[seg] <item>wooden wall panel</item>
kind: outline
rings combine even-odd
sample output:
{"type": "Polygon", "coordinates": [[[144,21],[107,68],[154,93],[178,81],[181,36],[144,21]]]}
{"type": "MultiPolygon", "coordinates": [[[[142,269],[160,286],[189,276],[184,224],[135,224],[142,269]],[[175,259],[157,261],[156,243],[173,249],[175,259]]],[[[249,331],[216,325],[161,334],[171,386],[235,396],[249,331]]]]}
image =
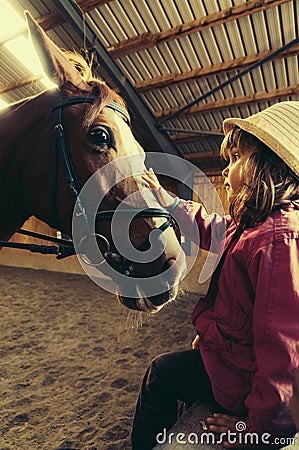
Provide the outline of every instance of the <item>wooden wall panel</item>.
{"type": "MultiPolygon", "coordinates": [[[[62,260],[57,260],[55,255],[45,255],[37,253],[31,253],[31,251],[8,248],[3,248],[0,252],[0,265],[38,269],[69,273],[84,274],[84,272],[76,256],[72,256],[62,260]]],[[[56,231],[43,222],[32,216],[24,223],[23,228],[24,229],[51,236],[56,236],[56,231]]],[[[16,233],[11,239],[11,241],[49,245],[53,245],[52,243],[35,238],[24,236],[16,233]]]]}
{"type": "MultiPolygon", "coordinates": [[[[36,217],[32,216],[25,222],[22,228],[26,230],[28,230],[36,232],[42,234],[56,237],[56,230],[52,228],[48,225],[36,218],[36,217]]],[[[21,235],[16,233],[11,239],[12,242],[21,242],[28,243],[32,242],[32,238],[27,236],[21,235]]],[[[34,243],[47,245],[49,243],[48,242],[38,239],[34,238],[34,243]]]]}
{"type": "MultiPolygon", "coordinates": [[[[209,208],[209,213],[217,211],[218,204],[215,200],[213,205],[213,202],[211,194],[211,185],[207,181],[205,177],[194,177],[193,183],[195,189],[198,193],[200,197],[198,198],[194,192],[193,199],[196,201],[201,201],[207,204],[209,208]]],[[[227,198],[227,193],[224,187],[223,182],[223,178],[220,174],[216,176],[212,176],[208,177],[209,181],[211,182],[217,193],[219,197],[223,207],[224,213],[228,214],[229,210],[229,206],[227,198]]]]}

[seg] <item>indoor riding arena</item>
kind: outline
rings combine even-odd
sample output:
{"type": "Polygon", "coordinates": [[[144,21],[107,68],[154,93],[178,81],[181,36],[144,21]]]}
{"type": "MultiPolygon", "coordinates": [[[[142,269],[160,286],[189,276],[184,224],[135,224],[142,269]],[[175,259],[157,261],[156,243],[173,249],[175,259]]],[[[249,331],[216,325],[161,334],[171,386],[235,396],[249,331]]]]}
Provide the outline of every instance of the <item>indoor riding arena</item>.
{"type": "MultiPolygon", "coordinates": [[[[130,435],[135,407],[144,374],[154,357],[162,353],[189,349],[197,333],[192,325],[191,314],[198,300],[207,293],[211,276],[221,255],[197,247],[175,215],[179,199],[202,203],[209,214],[228,215],[230,211],[222,174],[226,164],[219,151],[224,135],[222,124],[227,117],[245,118],[281,101],[299,101],[298,61],[299,47],[299,0],[0,0],[0,108],[0,173],[1,193],[0,250],[1,309],[0,344],[0,450],[132,450],[130,435]],[[167,206],[142,178],[143,171],[152,167],[162,187],[174,200],[174,207],[167,206]],[[155,251],[155,238],[163,246],[150,260],[141,257],[155,251]],[[127,254],[118,248],[118,243],[129,249],[127,254]]],[[[179,423],[178,431],[203,431],[207,412],[197,405],[193,415],[179,423]]],[[[157,447],[169,450],[224,448],[221,444],[173,441],[157,447]]]]}

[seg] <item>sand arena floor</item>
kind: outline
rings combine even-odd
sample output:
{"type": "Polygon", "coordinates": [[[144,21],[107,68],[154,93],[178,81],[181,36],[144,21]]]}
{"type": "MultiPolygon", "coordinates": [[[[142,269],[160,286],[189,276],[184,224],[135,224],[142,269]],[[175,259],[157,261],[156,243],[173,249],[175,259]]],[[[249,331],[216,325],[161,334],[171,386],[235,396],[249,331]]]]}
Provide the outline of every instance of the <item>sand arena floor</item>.
{"type": "Polygon", "coordinates": [[[0,353],[1,357],[0,374],[0,450],[56,450],[61,449],[130,450],[129,436],[132,416],[141,380],[150,360],[158,354],[167,351],[189,348],[194,333],[190,320],[190,315],[198,296],[194,294],[184,295],[180,299],[149,319],[136,329],[136,322],[140,322],[139,316],[135,317],[116,301],[115,297],[99,288],[86,276],[12,267],[0,266],[1,297],[0,302],[1,325],[0,353]]]}

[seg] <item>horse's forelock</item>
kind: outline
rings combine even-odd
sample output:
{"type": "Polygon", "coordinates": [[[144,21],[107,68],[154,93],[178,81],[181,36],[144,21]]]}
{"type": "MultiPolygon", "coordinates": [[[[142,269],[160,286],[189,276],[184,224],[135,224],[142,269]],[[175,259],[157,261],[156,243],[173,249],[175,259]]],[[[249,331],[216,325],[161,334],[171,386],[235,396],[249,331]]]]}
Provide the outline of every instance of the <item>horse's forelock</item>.
{"type": "Polygon", "coordinates": [[[114,91],[104,82],[98,79],[94,78],[89,84],[91,87],[91,95],[95,96],[96,99],[87,112],[83,120],[83,127],[88,128],[94,123],[97,117],[101,112],[105,106],[106,106],[112,101],[118,103],[123,106],[125,106],[125,102],[123,100],[121,96],[120,96],[114,91]]]}

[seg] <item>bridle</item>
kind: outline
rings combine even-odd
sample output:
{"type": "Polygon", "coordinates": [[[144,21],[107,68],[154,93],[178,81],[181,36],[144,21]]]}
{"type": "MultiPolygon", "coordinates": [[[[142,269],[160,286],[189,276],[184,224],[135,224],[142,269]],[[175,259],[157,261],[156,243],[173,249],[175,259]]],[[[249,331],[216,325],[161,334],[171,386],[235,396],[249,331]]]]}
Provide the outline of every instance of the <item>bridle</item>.
{"type": "MultiPolygon", "coordinates": [[[[70,193],[75,208],[76,206],[76,216],[80,217],[85,228],[86,237],[93,236],[103,242],[107,248],[104,254],[104,258],[97,262],[93,262],[81,255],[80,256],[86,264],[97,266],[101,264],[105,261],[111,262],[116,261],[121,272],[129,274],[131,265],[131,261],[119,254],[115,248],[111,247],[110,243],[105,236],[91,231],[88,222],[88,214],[80,198],[81,185],[78,179],[71,155],[63,126],[62,113],[64,108],[81,103],[94,103],[97,97],[91,96],[83,96],[61,97],[60,95],[54,99],[52,110],[52,117],[55,146],[54,147],[52,163],[51,208],[52,219],[57,229],[60,229],[57,211],[57,185],[58,163],[60,157],[64,167],[65,181],[70,193]]],[[[44,254],[56,254],[57,259],[61,259],[75,254],[75,249],[73,241],[68,239],[63,239],[45,235],[27,230],[20,229],[15,232],[17,233],[55,243],[53,246],[45,245],[0,241],[0,247],[9,247],[27,250],[44,254]]],[[[142,210],[126,208],[120,211],[121,214],[134,214],[134,218],[164,218],[167,220],[157,229],[163,232],[168,228],[174,226],[174,221],[167,210],[160,208],[147,208],[142,210]]],[[[130,117],[126,109],[121,105],[112,101],[105,106],[121,114],[125,121],[130,125],[130,117]]],[[[112,219],[115,212],[114,210],[96,211],[96,222],[112,219]]],[[[151,245],[148,238],[136,249],[143,252],[151,245]]]]}

